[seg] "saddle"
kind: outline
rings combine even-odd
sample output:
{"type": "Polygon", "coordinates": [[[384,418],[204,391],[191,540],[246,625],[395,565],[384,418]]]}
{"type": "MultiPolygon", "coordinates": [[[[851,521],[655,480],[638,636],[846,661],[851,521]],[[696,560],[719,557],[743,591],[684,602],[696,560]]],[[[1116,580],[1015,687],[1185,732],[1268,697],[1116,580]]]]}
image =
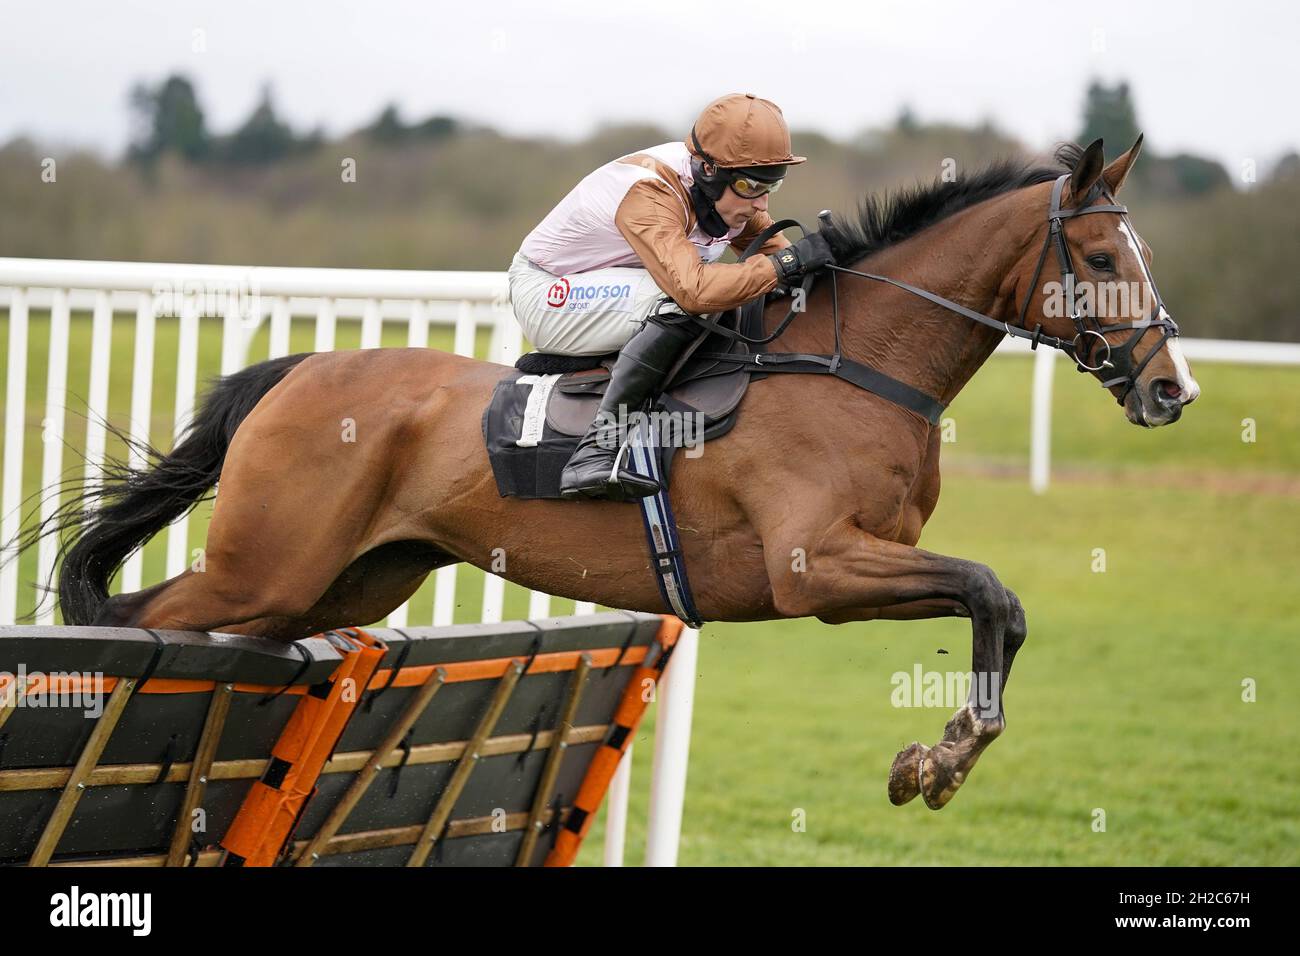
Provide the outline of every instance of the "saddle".
{"type": "MultiPolygon", "coordinates": [[[[524,498],[559,498],[560,473],[595,416],[619,353],[590,356],[568,356],[534,352],[523,355],[498,383],[483,418],[483,432],[500,495],[524,498]]],[[[766,376],[745,363],[753,353],[746,342],[711,331],[696,340],[652,400],[652,411],[676,414],[688,423],[702,423],[702,432],[687,428],[673,434],[658,448],[659,470],[666,486],[675,452],[679,447],[720,437],[731,430],[750,380],[766,376]]],[[[761,338],[766,303],[785,294],[776,290],[756,298],[729,313],[718,323],[752,338],[761,338]]]]}

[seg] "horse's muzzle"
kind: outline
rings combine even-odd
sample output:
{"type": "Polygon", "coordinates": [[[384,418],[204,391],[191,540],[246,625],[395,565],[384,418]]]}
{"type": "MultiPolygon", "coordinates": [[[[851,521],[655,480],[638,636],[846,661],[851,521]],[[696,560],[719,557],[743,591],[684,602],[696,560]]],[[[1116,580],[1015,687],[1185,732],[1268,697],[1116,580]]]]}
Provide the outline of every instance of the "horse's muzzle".
{"type": "Polygon", "coordinates": [[[1185,406],[1195,399],[1197,393],[1188,394],[1174,380],[1162,377],[1155,379],[1143,386],[1136,387],[1131,390],[1125,405],[1126,415],[1132,423],[1147,427],[1158,427],[1178,421],[1185,406]]]}

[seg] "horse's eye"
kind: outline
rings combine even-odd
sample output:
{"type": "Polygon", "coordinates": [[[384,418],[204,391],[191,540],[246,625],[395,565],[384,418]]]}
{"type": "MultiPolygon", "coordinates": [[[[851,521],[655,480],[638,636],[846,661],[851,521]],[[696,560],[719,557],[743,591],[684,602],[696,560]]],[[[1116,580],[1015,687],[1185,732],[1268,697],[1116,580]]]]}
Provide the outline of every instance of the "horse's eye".
{"type": "Polygon", "coordinates": [[[1094,269],[1100,271],[1109,271],[1113,270],[1113,262],[1109,255],[1098,254],[1087,257],[1088,264],[1094,269]]]}

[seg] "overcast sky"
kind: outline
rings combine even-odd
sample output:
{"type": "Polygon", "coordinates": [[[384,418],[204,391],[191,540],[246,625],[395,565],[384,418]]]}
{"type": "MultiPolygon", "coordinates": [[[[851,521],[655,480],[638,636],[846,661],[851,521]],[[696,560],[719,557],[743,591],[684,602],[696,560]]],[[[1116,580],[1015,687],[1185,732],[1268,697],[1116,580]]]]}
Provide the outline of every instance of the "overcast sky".
{"type": "Polygon", "coordinates": [[[1300,3],[1257,0],[1158,2],[1093,0],[1087,2],[752,0],[628,3],[611,0],[454,0],[341,2],[326,0],[223,0],[217,4],[173,0],[0,0],[0,143],[21,132],[48,143],[89,145],[116,155],[131,133],[126,93],[134,82],[182,72],[194,79],[212,131],[226,132],[250,113],[264,81],[271,81],[279,110],[299,130],[320,125],[332,134],[371,120],[385,102],[396,101],[408,121],[443,112],[485,122],[505,131],[580,137],[601,121],[652,120],[682,134],[706,102],[727,92],[753,92],[779,103],[793,129],[816,128],[836,138],[892,120],[905,102],[923,119],[972,122],[988,116],[1035,148],[1076,134],[1085,87],[1090,77],[1131,81],[1149,147],[1162,152],[1186,150],[1218,157],[1234,171],[1248,158],[1265,167],[1285,151],[1300,148],[1300,3]]]}

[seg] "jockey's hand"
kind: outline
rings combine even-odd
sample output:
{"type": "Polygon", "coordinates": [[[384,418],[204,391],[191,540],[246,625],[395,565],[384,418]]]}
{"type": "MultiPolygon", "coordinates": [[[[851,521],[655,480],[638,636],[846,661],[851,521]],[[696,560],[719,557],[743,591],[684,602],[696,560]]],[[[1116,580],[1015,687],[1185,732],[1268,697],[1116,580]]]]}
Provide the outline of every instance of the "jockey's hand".
{"type": "Polygon", "coordinates": [[[835,264],[835,259],[828,242],[820,232],[806,235],[788,247],[770,255],[776,269],[779,281],[788,284],[809,272],[814,272],[828,264],[835,264]]]}

